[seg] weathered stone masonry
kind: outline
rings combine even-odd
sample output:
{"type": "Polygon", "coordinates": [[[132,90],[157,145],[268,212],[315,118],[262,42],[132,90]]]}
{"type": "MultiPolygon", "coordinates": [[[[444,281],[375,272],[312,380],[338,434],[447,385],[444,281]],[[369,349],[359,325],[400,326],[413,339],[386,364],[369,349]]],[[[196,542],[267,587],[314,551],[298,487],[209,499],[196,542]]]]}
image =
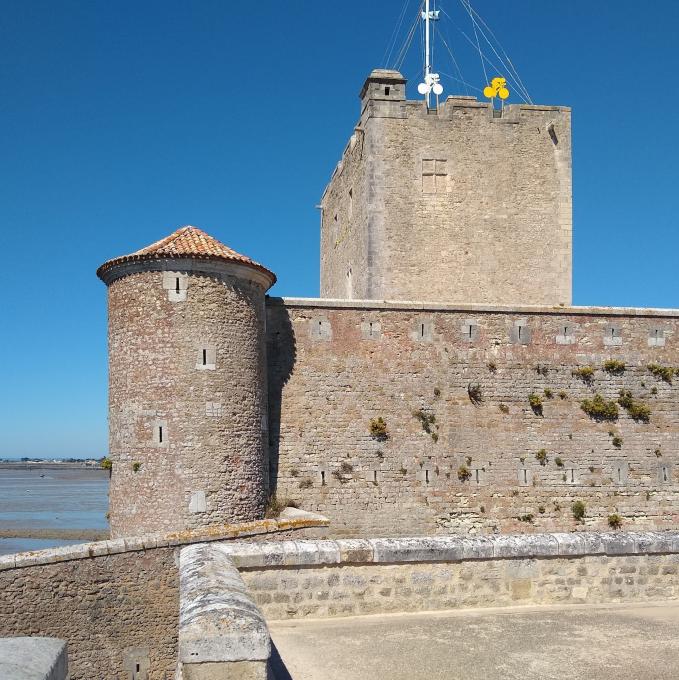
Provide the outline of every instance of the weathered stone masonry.
{"type": "Polygon", "coordinates": [[[361,91],[361,117],[321,200],[321,297],[330,298],[414,300],[503,304],[571,304],[571,272],[572,212],[570,108],[550,106],[510,105],[501,112],[473,97],[449,96],[438,110],[427,110],[423,101],[405,101],[405,80],[398,72],[375,70],[361,91]]]}
{"type": "Polygon", "coordinates": [[[182,546],[200,542],[239,538],[255,541],[317,536],[329,522],[323,518],[291,510],[278,520],[263,520],[244,524],[214,526],[206,529],[169,534],[155,533],[126,538],[4,556],[0,556],[0,636],[50,636],[68,641],[70,680],[97,680],[107,678],[123,680],[174,680],[177,666],[180,588],[179,573],[179,554],[182,546]]]}
{"type": "Polygon", "coordinates": [[[110,454],[113,464],[110,491],[110,523],[114,537],[150,531],[183,529],[229,522],[254,520],[263,517],[268,487],[266,376],[264,332],[264,291],[275,281],[273,274],[229,250],[195,228],[187,227],[142,252],[106,263],[98,270],[109,290],[109,404],[110,454]],[[217,253],[209,258],[200,253],[206,248],[217,253]]]}
{"type": "Polygon", "coordinates": [[[609,514],[620,514],[625,526],[668,528],[677,522],[679,425],[678,386],[652,374],[647,365],[679,366],[679,313],[672,311],[587,308],[512,308],[393,303],[269,299],[267,306],[272,465],[279,495],[298,500],[305,509],[322,512],[331,518],[335,535],[398,535],[480,531],[539,531],[559,529],[606,528],[609,514]],[[634,421],[621,405],[617,420],[596,422],[581,409],[581,401],[598,394],[615,401],[623,389],[651,409],[650,422],[634,421]],[[386,421],[388,438],[381,442],[370,435],[370,421],[380,417],[386,421]],[[587,506],[584,524],[576,523],[571,512],[572,501],[581,499],[587,506]],[[626,363],[619,375],[603,371],[604,362],[612,358],[626,363]],[[596,369],[591,383],[572,373],[585,365],[596,369]],[[528,404],[531,393],[543,400],[541,416],[528,404]],[[478,385],[481,398],[475,405],[469,392],[478,385]],[[457,477],[462,466],[471,476],[463,481],[457,477]],[[434,423],[423,425],[422,416],[436,418],[434,423]],[[545,449],[544,466],[536,454],[545,449]]]}

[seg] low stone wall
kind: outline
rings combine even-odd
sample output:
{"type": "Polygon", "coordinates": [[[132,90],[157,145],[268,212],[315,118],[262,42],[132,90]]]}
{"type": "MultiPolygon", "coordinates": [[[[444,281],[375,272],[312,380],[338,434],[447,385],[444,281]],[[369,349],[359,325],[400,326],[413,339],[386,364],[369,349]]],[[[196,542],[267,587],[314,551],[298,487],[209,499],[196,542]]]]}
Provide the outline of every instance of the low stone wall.
{"type": "Polygon", "coordinates": [[[216,544],[204,544],[182,548],[180,559],[179,661],[182,680],[216,680],[220,678],[237,678],[241,680],[267,680],[267,669],[271,648],[268,630],[262,614],[248,592],[247,587],[223,546],[216,544]]]}
{"type": "Polygon", "coordinates": [[[327,519],[296,512],[292,518],[213,527],[206,530],[163,535],[155,534],[18,554],[0,557],[0,636],[48,636],[68,641],[71,680],[89,680],[109,678],[144,680],[174,680],[177,664],[177,642],[179,619],[179,598],[178,547],[194,543],[237,538],[250,540],[282,538],[327,525],[327,519]]]}
{"type": "Polygon", "coordinates": [[[526,604],[632,602],[679,598],[679,532],[657,532],[637,533],[620,532],[499,536],[470,538],[454,537],[286,542],[251,546],[234,543],[224,546],[266,618],[271,620],[304,617],[326,617],[380,613],[526,604]]]}

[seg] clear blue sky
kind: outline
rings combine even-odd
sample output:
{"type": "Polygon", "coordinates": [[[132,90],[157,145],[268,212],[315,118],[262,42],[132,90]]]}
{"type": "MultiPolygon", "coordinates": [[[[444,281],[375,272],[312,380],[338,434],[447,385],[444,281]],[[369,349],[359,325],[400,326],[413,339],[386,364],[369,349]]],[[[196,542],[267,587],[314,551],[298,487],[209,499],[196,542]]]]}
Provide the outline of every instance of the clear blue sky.
{"type": "MultiPolygon", "coordinates": [[[[0,269],[0,456],[103,455],[106,451],[106,306],[104,285],[95,278],[95,269],[106,259],[141,247],[188,223],[198,225],[236,249],[266,264],[280,276],[273,295],[318,296],[319,232],[316,203],[357,119],[359,87],[372,67],[380,67],[403,0],[256,1],[3,0],[0,4],[0,198],[2,261],[0,269]]],[[[630,0],[476,0],[474,5],[499,36],[536,103],[572,105],[574,154],[574,302],[580,304],[679,307],[677,208],[677,117],[679,110],[677,33],[679,4],[674,0],[641,3],[630,0]]],[[[481,65],[454,24],[446,29],[466,81],[483,87],[481,65]]],[[[419,36],[403,67],[413,99],[420,65],[419,36]]],[[[441,71],[456,73],[441,47],[435,63],[441,71]]],[[[439,3],[452,16],[462,18],[457,0],[439,3]]],[[[411,0],[407,11],[409,23],[418,0],[411,0]]],[[[444,80],[447,94],[461,89],[444,80]]]]}

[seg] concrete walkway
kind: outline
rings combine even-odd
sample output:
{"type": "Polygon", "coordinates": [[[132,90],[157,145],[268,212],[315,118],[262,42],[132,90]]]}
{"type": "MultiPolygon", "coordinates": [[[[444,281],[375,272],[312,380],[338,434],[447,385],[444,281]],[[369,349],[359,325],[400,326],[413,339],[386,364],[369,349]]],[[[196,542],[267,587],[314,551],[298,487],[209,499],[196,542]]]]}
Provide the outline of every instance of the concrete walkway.
{"type": "Polygon", "coordinates": [[[528,608],[483,609],[314,620],[269,622],[273,640],[285,667],[276,671],[276,680],[529,680],[676,680],[679,676],[679,602],[636,605],[575,606],[528,608]]]}

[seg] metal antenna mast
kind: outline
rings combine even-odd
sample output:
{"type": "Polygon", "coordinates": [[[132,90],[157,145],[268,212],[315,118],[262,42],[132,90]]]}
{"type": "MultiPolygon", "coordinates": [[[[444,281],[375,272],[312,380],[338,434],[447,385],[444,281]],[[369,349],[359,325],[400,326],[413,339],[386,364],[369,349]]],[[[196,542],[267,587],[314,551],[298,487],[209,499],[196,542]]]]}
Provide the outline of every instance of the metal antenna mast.
{"type": "Polygon", "coordinates": [[[425,9],[421,12],[421,16],[425,23],[425,53],[424,76],[424,82],[418,85],[418,92],[425,96],[428,109],[430,106],[430,97],[432,90],[437,97],[437,109],[438,107],[438,96],[443,93],[443,88],[440,83],[440,76],[436,73],[432,73],[431,58],[431,27],[430,22],[439,20],[440,10],[430,10],[430,0],[425,0],[425,9]]]}

